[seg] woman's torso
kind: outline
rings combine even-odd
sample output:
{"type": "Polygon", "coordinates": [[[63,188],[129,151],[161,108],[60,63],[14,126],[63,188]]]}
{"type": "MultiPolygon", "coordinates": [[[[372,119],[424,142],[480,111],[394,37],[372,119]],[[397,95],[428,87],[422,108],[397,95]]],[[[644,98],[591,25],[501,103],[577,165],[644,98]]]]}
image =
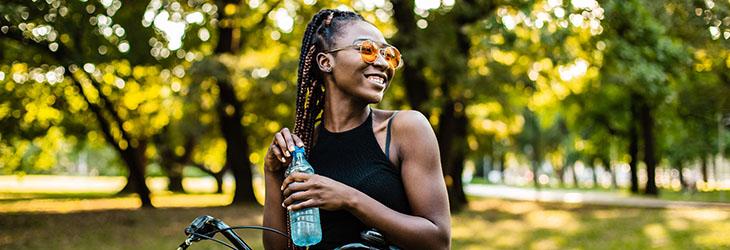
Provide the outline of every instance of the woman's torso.
{"type": "MultiPolygon", "coordinates": [[[[335,133],[327,131],[322,125],[317,131],[316,143],[311,152],[309,159],[317,174],[333,179],[356,189],[392,209],[402,213],[410,213],[410,209],[403,185],[399,168],[393,164],[383,151],[373,131],[373,115],[372,111],[364,123],[353,129],[343,132],[335,133]]],[[[332,211],[320,210],[323,233],[323,240],[311,249],[330,249],[354,242],[360,242],[360,232],[369,228],[353,215],[344,210],[332,211]]]]}

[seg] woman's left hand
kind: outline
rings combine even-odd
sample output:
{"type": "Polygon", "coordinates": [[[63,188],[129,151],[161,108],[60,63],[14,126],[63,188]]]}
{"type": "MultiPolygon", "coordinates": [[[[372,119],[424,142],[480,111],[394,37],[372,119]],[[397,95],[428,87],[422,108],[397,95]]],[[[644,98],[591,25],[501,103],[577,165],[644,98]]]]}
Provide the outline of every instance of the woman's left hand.
{"type": "Polygon", "coordinates": [[[309,207],[317,207],[327,210],[337,210],[347,208],[351,201],[355,196],[356,190],[344,184],[323,176],[315,174],[299,173],[295,172],[288,176],[282,183],[283,196],[287,198],[283,201],[283,206],[290,210],[297,210],[309,207]],[[295,204],[292,203],[299,202],[295,204]]]}

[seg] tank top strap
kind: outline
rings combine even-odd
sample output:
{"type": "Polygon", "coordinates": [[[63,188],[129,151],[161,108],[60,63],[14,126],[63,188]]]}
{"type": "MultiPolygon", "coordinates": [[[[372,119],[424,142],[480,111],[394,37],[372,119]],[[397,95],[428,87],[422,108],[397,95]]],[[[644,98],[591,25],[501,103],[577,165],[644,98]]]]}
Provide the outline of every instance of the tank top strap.
{"type": "Polygon", "coordinates": [[[391,126],[394,119],[398,112],[396,110],[389,120],[387,126],[386,141],[385,148],[385,152],[386,158],[389,162],[390,159],[389,157],[390,149],[389,151],[390,146],[391,134],[391,126]]]}

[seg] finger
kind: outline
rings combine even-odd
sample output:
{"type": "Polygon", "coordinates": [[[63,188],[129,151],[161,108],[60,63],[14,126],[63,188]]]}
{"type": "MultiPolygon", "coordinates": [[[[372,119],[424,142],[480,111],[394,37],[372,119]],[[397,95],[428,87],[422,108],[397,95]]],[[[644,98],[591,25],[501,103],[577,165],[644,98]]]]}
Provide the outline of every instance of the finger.
{"type": "Polygon", "coordinates": [[[309,199],[302,202],[288,206],[287,209],[291,211],[294,211],[306,208],[315,207],[319,206],[319,202],[313,199],[309,199]]]}
{"type": "Polygon", "coordinates": [[[284,156],[279,148],[276,144],[272,144],[270,147],[271,152],[273,153],[274,157],[276,157],[278,161],[284,163],[286,162],[286,158],[285,160],[284,156]]]}
{"type": "Polygon", "coordinates": [[[300,191],[302,192],[298,192],[294,193],[286,198],[283,202],[284,206],[288,207],[296,202],[300,202],[309,199],[311,195],[309,191],[300,191]]]}
{"type": "Polygon", "coordinates": [[[306,184],[302,182],[294,182],[290,184],[283,190],[283,196],[286,197],[287,197],[293,193],[301,191],[308,190],[309,188],[310,187],[306,184]]]}
{"type": "Polygon", "coordinates": [[[300,147],[304,147],[305,146],[303,141],[302,141],[300,137],[295,134],[292,134],[293,137],[295,142],[296,142],[296,145],[300,147]]]}
{"type": "Polygon", "coordinates": [[[295,150],[294,145],[295,147],[294,141],[292,137],[292,135],[288,128],[287,129],[286,127],[281,130],[282,135],[284,138],[287,144],[287,149],[291,152],[293,152],[295,150]]]}
{"type": "Polygon", "coordinates": [[[287,176],[282,183],[281,190],[283,191],[290,183],[295,182],[304,182],[308,180],[311,176],[311,174],[309,174],[298,172],[294,172],[287,176]]]}
{"type": "Polygon", "coordinates": [[[286,157],[290,157],[290,154],[287,148],[287,145],[285,140],[281,132],[279,132],[275,134],[275,139],[280,149],[286,157]]]}

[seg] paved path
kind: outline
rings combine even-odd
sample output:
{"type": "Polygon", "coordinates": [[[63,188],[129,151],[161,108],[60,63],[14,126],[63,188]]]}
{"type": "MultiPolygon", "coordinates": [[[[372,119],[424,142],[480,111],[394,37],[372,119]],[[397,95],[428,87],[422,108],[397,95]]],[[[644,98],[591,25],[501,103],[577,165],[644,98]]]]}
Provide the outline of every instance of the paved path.
{"type": "Polygon", "coordinates": [[[556,190],[554,189],[538,191],[533,188],[528,188],[494,185],[470,184],[465,187],[465,192],[469,195],[484,197],[529,201],[553,202],[583,204],[602,205],[635,207],[658,208],[717,208],[730,209],[730,203],[707,202],[685,201],[674,201],[643,197],[631,197],[625,194],[608,192],[588,191],[556,190]]]}

